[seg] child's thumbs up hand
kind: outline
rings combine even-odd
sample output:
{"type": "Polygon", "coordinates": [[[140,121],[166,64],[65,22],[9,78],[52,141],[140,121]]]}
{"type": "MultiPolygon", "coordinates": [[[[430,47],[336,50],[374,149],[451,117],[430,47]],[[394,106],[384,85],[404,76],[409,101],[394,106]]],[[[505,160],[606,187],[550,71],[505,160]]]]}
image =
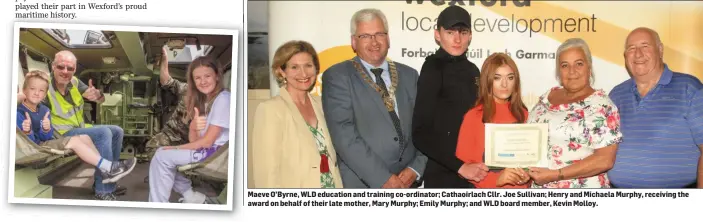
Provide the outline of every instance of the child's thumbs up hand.
{"type": "Polygon", "coordinates": [[[43,118],[42,121],[42,129],[45,131],[49,131],[51,126],[51,121],[50,123],[49,116],[50,112],[47,112],[43,118]]]}
{"type": "Polygon", "coordinates": [[[28,133],[31,131],[31,119],[30,115],[26,112],[25,113],[25,119],[22,123],[22,128],[23,132],[28,133]]]}

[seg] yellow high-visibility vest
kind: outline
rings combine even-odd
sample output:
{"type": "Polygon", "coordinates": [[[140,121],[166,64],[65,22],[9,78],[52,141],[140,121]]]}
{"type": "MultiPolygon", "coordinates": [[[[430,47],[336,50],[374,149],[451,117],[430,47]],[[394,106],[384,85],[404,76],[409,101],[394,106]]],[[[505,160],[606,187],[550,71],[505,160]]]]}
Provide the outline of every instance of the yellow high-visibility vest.
{"type": "Polygon", "coordinates": [[[83,116],[83,109],[84,101],[82,96],[78,89],[79,80],[75,77],[72,77],[71,82],[73,86],[69,91],[70,96],[75,104],[75,106],[64,99],[64,98],[53,86],[53,84],[49,84],[49,89],[47,92],[47,97],[51,105],[51,121],[52,127],[62,135],[73,128],[88,128],[93,126],[85,123],[83,116]]]}

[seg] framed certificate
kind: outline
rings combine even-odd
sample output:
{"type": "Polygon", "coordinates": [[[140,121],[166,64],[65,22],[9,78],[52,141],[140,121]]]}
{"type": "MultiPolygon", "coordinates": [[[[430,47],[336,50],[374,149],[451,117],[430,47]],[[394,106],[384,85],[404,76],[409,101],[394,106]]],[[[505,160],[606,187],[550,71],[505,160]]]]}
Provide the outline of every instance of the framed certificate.
{"type": "Polygon", "coordinates": [[[485,150],[484,154],[485,164],[491,169],[515,168],[538,167],[547,167],[548,127],[547,123],[536,123],[534,124],[485,124],[485,150]]]}

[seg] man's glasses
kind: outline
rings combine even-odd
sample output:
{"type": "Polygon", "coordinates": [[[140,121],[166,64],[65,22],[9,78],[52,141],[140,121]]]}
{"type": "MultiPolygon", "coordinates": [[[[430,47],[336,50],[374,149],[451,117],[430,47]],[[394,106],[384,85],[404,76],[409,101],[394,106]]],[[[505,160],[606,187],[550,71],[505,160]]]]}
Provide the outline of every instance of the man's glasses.
{"type": "Polygon", "coordinates": [[[365,34],[357,35],[357,38],[361,39],[363,41],[368,41],[372,39],[384,39],[387,37],[387,33],[377,33],[375,34],[365,34]]]}
{"type": "Polygon", "coordinates": [[[55,65],[56,69],[59,70],[65,70],[70,72],[75,71],[75,67],[71,66],[59,65],[55,65]]]}

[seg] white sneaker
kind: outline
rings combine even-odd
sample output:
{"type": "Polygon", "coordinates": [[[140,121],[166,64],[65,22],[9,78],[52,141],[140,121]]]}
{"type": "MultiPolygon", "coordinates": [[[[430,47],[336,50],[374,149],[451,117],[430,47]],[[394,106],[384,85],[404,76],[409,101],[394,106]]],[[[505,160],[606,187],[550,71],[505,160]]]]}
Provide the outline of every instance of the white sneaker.
{"type": "Polygon", "coordinates": [[[184,196],[184,197],[179,199],[179,202],[184,203],[188,203],[201,204],[205,203],[207,196],[199,192],[193,190],[192,195],[188,196],[184,196]]]}

